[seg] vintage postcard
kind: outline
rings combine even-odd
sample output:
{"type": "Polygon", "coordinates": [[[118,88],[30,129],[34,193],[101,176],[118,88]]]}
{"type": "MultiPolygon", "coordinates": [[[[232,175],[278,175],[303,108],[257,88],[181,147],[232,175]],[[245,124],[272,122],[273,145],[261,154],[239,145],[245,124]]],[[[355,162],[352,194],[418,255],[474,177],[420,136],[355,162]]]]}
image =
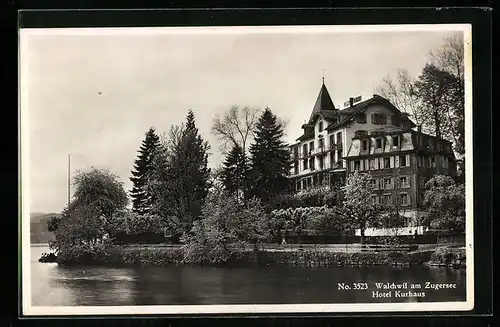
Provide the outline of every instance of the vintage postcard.
{"type": "Polygon", "coordinates": [[[416,25],[98,28],[20,29],[20,103],[22,244],[22,315],[47,315],[247,313],[286,313],[467,311],[474,309],[472,166],[472,97],[471,26],[454,24],[416,25]]]}

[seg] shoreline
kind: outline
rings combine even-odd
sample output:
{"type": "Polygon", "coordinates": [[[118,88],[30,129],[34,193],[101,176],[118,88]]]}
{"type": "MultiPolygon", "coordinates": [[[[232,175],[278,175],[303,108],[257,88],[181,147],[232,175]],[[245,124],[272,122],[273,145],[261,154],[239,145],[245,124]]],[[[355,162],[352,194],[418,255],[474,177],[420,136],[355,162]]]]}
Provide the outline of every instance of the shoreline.
{"type": "Polygon", "coordinates": [[[301,267],[370,267],[383,266],[406,267],[424,265],[431,267],[465,268],[465,249],[452,249],[441,247],[433,249],[412,252],[402,251],[371,251],[349,252],[335,252],[322,249],[288,249],[283,251],[266,249],[241,251],[228,254],[227,260],[216,262],[185,262],[183,249],[179,247],[135,247],[115,246],[98,255],[82,257],[74,261],[58,262],[57,258],[53,261],[63,266],[80,266],[84,265],[99,266],[209,266],[219,267],[258,266],[262,267],[279,265],[301,267]]]}

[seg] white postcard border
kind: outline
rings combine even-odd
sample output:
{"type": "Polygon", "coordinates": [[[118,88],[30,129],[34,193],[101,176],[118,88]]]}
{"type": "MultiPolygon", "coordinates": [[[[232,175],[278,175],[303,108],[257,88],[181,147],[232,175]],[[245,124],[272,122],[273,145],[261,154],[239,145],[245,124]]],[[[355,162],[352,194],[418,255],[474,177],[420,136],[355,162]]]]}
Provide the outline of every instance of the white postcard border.
{"type": "MultiPolygon", "coordinates": [[[[265,305],[163,305],[141,306],[89,306],[51,307],[31,305],[30,233],[29,202],[30,196],[29,183],[30,179],[29,160],[29,119],[26,108],[28,103],[28,90],[26,84],[21,83],[19,88],[20,108],[21,171],[20,175],[21,195],[20,206],[22,210],[21,224],[22,246],[21,252],[22,274],[22,315],[28,316],[63,315],[92,315],[187,314],[227,314],[250,313],[258,314],[287,313],[391,312],[456,311],[471,311],[474,307],[474,291],[473,200],[472,87],[472,26],[468,24],[410,24],[406,25],[369,25],[289,26],[270,26],[194,27],[122,28],[96,28],[34,29],[28,28],[19,30],[20,64],[29,55],[26,35],[79,35],[92,33],[103,34],[139,34],[150,35],[155,33],[194,34],[208,34],[217,33],[228,34],[251,33],[335,33],[437,31],[464,31],[465,89],[465,137],[466,217],[466,302],[380,303],[324,304],[287,304],[265,305]]],[[[26,80],[28,67],[19,64],[20,81],[26,80]]]]}

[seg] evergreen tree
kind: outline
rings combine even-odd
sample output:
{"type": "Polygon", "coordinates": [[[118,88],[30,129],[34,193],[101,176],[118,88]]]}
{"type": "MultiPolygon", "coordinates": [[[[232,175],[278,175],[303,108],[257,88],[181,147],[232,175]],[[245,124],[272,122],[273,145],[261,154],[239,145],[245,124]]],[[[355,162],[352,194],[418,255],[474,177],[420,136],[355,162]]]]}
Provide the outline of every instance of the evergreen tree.
{"type": "Polygon", "coordinates": [[[133,207],[133,211],[140,214],[148,213],[151,207],[152,199],[152,194],[148,190],[148,181],[149,175],[152,169],[153,157],[154,154],[157,150],[160,144],[159,136],[155,132],[154,128],[150,128],[147,133],[138,152],[139,152],[138,158],[135,161],[134,169],[132,172],[132,177],[129,179],[133,182],[133,186],[131,193],[133,207]]]}
{"type": "Polygon", "coordinates": [[[165,157],[156,174],[157,178],[155,185],[155,189],[159,195],[154,208],[167,222],[172,233],[177,236],[191,229],[193,221],[199,219],[202,207],[210,186],[210,170],[208,166],[208,154],[209,146],[198,133],[193,112],[190,109],[185,126],[173,129],[176,131],[171,133],[165,157]]]}
{"type": "Polygon", "coordinates": [[[227,192],[231,194],[236,194],[238,199],[246,198],[248,186],[248,174],[249,170],[248,161],[242,147],[238,145],[234,145],[230,152],[228,154],[222,168],[222,182],[227,192]]]}
{"type": "Polygon", "coordinates": [[[258,121],[256,126],[254,142],[250,147],[251,159],[251,176],[253,185],[252,194],[257,196],[264,201],[268,201],[271,196],[281,193],[288,188],[288,182],[287,177],[290,170],[289,153],[288,146],[281,139],[284,134],[284,129],[282,124],[278,122],[276,117],[269,108],[266,108],[258,121]]]}

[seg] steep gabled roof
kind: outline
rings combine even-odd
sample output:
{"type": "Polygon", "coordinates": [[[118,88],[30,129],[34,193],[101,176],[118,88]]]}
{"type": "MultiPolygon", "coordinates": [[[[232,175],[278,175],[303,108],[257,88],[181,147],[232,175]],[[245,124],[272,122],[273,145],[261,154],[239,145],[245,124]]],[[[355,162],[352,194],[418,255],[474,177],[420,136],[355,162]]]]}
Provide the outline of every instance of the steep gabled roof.
{"type": "MultiPolygon", "coordinates": [[[[366,100],[358,103],[352,107],[338,111],[343,114],[343,119],[339,122],[331,124],[326,129],[331,130],[341,126],[353,120],[354,117],[363,112],[364,112],[369,105],[375,103],[384,103],[392,111],[397,114],[404,114],[400,110],[393,105],[390,101],[376,94],[374,94],[372,98],[366,100]]],[[[408,123],[411,128],[416,126],[407,116],[402,118],[408,123]]]]}
{"type": "Polygon", "coordinates": [[[331,112],[335,110],[337,110],[336,109],[331,98],[327,89],[324,83],[323,83],[314,106],[310,117],[309,122],[314,119],[316,115],[322,112],[331,112]]]}

